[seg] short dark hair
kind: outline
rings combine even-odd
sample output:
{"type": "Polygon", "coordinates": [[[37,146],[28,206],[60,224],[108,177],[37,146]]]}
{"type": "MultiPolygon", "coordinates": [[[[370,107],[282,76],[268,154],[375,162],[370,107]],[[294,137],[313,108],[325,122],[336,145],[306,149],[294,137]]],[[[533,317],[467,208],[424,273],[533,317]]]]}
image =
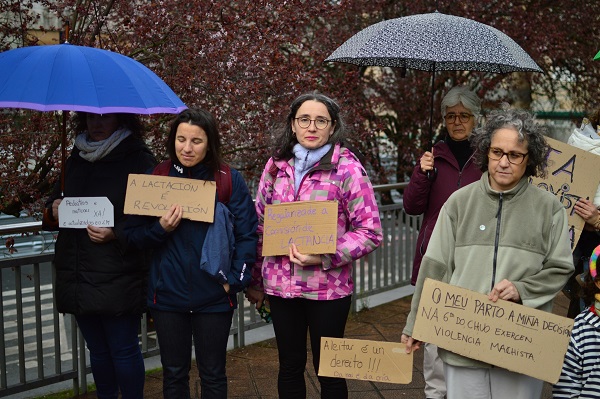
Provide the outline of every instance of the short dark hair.
{"type": "Polygon", "coordinates": [[[488,153],[493,136],[499,129],[506,128],[511,128],[517,131],[520,142],[526,142],[528,150],[527,164],[524,175],[528,176],[546,177],[547,157],[550,148],[546,141],[544,135],[546,131],[545,127],[539,124],[532,113],[522,109],[506,108],[505,105],[503,109],[495,110],[490,113],[485,124],[473,131],[469,138],[471,145],[474,150],[474,158],[475,162],[483,172],[487,171],[489,162],[488,153]]]}
{"type": "MultiPolygon", "coordinates": [[[[126,128],[132,132],[132,136],[142,138],[144,132],[144,128],[140,118],[138,114],[124,113],[115,113],[118,119],[120,127],[126,128]]],[[[75,131],[79,133],[87,130],[87,115],[93,113],[83,112],[76,112],[73,118],[73,122],[75,123],[75,131]]]]}
{"type": "Polygon", "coordinates": [[[312,92],[303,94],[297,97],[292,103],[285,121],[279,127],[275,129],[273,135],[275,140],[274,145],[275,149],[273,155],[273,159],[290,159],[293,155],[293,147],[298,142],[291,128],[292,122],[296,116],[298,110],[305,101],[316,101],[325,105],[327,109],[335,129],[329,138],[328,143],[334,143],[341,142],[345,135],[345,124],[340,114],[340,107],[336,101],[329,97],[316,91],[312,92]]]}
{"type": "Polygon", "coordinates": [[[169,135],[167,139],[167,152],[171,160],[178,160],[175,148],[176,135],[178,127],[181,123],[188,123],[192,125],[198,126],[205,131],[208,141],[208,150],[205,159],[201,162],[208,166],[212,171],[218,170],[224,162],[221,153],[221,143],[216,120],[209,112],[203,109],[186,109],[178,114],[171,123],[169,135]]]}
{"type": "Polygon", "coordinates": [[[595,297],[596,294],[600,293],[600,289],[596,284],[596,282],[600,281],[600,273],[596,275],[596,278],[592,277],[588,270],[583,280],[583,284],[580,295],[584,302],[586,306],[588,306],[594,303],[595,297]]]}

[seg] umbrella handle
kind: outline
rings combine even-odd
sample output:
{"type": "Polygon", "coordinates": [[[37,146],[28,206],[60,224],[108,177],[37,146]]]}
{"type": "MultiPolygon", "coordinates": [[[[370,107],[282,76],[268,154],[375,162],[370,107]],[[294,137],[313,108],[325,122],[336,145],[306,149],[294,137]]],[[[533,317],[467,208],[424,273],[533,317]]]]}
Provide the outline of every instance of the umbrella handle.
{"type": "Polygon", "coordinates": [[[438,171],[436,167],[434,167],[433,170],[430,170],[426,171],[426,176],[428,180],[432,182],[435,181],[436,177],[437,177],[438,171]]]}
{"type": "Polygon", "coordinates": [[[62,121],[61,144],[61,165],[60,163],[61,168],[60,179],[61,197],[64,197],[65,180],[66,148],[67,143],[66,142],[66,127],[67,117],[66,115],[68,111],[62,111],[62,121]]]}

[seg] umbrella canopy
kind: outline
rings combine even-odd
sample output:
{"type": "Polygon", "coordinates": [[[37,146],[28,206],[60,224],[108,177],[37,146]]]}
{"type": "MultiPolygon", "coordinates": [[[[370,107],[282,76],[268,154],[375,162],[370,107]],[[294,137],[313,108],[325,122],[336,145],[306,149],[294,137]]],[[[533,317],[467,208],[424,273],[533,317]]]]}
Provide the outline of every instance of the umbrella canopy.
{"type": "Polygon", "coordinates": [[[430,139],[433,140],[433,111],[435,71],[448,70],[468,70],[501,73],[520,71],[528,71],[543,72],[540,68],[520,46],[504,33],[488,25],[466,18],[436,12],[420,14],[383,21],[372,25],[355,34],[335,50],[324,62],[344,62],[362,66],[383,66],[432,71],[430,119],[430,139]]]}
{"type": "Polygon", "coordinates": [[[594,60],[596,60],[600,59],[600,51],[595,55],[594,60]]]}
{"type": "Polygon", "coordinates": [[[187,108],[174,92],[153,72],[142,64],[126,56],[102,49],[66,44],[18,48],[0,53],[0,107],[11,108],[23,108],[44,111],[64,110],[97,113],[134,113],[138,114],[177,113],[187,108]]]}
{"type": "Polygon", "coordinates": [[[334,61],[350,63],[362,66],[388,66],[429,71],[452,70],[467,70],[503,73],[518,71],[542,71],[529,55],[513,40],[502,32],[488,25],[466,18],[436,12],[432,13],[414,15],[383,21],[370,26],[355,34],[333,52],[324,62],[334,61]]]}

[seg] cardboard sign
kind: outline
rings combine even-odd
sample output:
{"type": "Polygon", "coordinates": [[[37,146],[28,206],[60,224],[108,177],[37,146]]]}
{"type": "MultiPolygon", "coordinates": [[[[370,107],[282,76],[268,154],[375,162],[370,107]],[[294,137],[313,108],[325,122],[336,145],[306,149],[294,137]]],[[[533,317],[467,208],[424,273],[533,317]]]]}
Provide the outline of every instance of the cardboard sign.
{"type": "Polygon", "coordinates": [[[574,249],[580,236],[585,223],[583,219],[574,212],[574,206],[578,199],[583,198],[593,200],[600,181],[600,169],[598,165],[600,157],[592,153],[548,137],[545,137],[551,148],[548,157],[548,167],[547,176],[544,180],[536,177],[530,179],[531,183],[542,189],[553,193],[564,206],[567,212],[568,217],[569,233],[571,241],[571,249],[574,249]]]}
{"type": "Polygon", "coordinates": [[[105,197],[64,197],[58,207],[59,219],[59,228],[86,228],[88,225],[98,227],[114,227],[114,208],[111,202],[105,197]]]}
{"type": "Polygon", "coordinates": [[[215,181],[208,181],[165,176],[138,174],[129,174],[124,209],[125,214],[147,215],[161,217],[170,209],[172,204],[182,205],[183,210],[183,218],[213,223],[214,216],[216,185],[215,181]]]}
{"type": "Polygon", "coordinates": [[[318,375],[325,376],[370,381],[408,384],[412,382],[413,353],[407,354],[405,350],[405,344],[398,343],[351,339],[322,337],[320,360],[318,375]]]}
{"type": "Polygon", "coordinates": [[[270,205],[266,205],[264,216],[263,247],[262,256],[288,255],[290,244],[295,243],[301,253],[308,254],[325,254],[336,253],[338,210],[338,201],[300,201],[270,205]]]}
{"type": "Polygon", "coordinates": [[[452,352],[542,380],[554,384],[558,381],[573,326],[573,320],[504,300],[490,301],[486,295],[426,278],[418,308],[413,334],[415,339],[436,345],[452,352]]]}

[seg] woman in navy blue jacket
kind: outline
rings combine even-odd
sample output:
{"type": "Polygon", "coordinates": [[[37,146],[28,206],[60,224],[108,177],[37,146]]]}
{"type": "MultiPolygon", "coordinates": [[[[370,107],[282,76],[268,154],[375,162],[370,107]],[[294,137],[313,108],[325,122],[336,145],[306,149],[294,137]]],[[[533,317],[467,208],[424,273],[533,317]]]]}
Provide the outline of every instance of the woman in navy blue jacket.
{"type": "MultiPolygon", "coordinates": [[[[230,211],[233,216],[232,243],[233,252],[230,264],[216,267],[215,251],[207,252],[205,242],[218,242],[229,234],[219,228],[208,230],[212,223],[184,220],[182,206],[175,204],[160,218],[143,216],[133,217],[126,229],[129,242],[140,248],[153,250],[148,289],[148,305],[156,327],[163,369],[163,398],[190,399],[189,379],[192,339],[194,344],[196,360],[201,380],[202,398],[227,398],[226,348],[234,310],[237,306],[236,293],[244,289],[250,278],[250,268],[255,260],[257,240],[257,218],[249,191],[240,173],[226,166],[222,160],[220,140],[215,119],[206,111],[188,109],[179,114],[171,125],[167,148],[170,160],[162,164],[161,171],[155,174],[205,180],[215,180],[215,171],[229,173],[222,181],[230,181],[230,195],[225,209],[216,200],[215,227],[228,224],[219,219],[230,211]],[[218,273],[212,274],[201,268],[201,263],[207,261],[218,273]]],[[[227,189],[228,183],[220,186],[217,179],[217,191],[227,189]]]]}

